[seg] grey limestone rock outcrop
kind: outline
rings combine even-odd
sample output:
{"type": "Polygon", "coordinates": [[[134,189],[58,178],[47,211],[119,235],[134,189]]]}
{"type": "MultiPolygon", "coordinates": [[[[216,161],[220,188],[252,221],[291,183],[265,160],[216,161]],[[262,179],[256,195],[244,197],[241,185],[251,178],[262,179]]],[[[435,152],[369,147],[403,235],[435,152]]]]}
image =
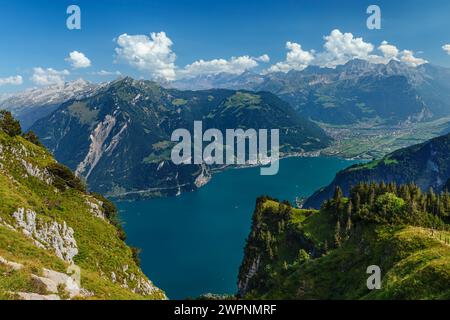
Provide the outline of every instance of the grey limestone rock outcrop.
{"type": "Polygon", "coordinates": [[[76,241],[74,237],[74,231],[71,227],[67,226],[66,222],[59,223],[56,221],[46,221],[43,219],[38,218],[36,212],[28,209],[20,208],[12,214],[12,215],[16,222],[15,227],[22,230],[25,235],[33,239],[35,244],[39,247],[52,250],[60,258],[69,262],[73,261],[73,257],[78,254],[78,249],[76,241]]]}

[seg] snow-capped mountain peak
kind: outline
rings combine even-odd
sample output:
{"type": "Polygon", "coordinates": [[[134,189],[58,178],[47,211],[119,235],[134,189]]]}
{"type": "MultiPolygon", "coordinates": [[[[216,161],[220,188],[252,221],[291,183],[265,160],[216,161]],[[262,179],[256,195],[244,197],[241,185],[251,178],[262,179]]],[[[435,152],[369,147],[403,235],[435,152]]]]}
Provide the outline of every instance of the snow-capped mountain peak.
{"type": "Polygon", "coordinates": [[[22,125],[25,129],[38,119],[47,115],[52,112],[62,103],[68,100],[79,98],[92,94],[100,86],[78,78],[77,80],[69,82],[55,84],[48,86],[31,88],[21,92],[5,96],[0,101],[0,109],[4,109],[9,110],[20,120],[22,125]]]}
{"type": "Polygon", "coordinates": [[[57,104],[69,99],[82,95],[94,89],[97,86],[82,79],[79,79],[74,81],[51,85],[46,87],[31,88],[19,93],[11,95],[4,100],[0,102],[0,107],[14,111],[39,105],[39,106],[53,104],[57,104]]]}

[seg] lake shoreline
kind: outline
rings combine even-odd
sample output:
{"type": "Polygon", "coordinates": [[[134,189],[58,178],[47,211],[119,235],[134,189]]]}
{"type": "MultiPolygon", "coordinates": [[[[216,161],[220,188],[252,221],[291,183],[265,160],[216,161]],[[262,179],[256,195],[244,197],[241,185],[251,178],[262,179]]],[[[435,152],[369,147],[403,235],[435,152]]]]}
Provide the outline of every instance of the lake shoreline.
{"type": "MultiPolygon", "coordinates": [[[[185,184],[174,187],[160,188],[151,188],[143,190],[130,191],[116,196],[108,196],[111,200],[119,202],[131,202],[163,198],[177,197],[183,194],[188,193],[195,192],[210,183],[214,176],[215,175],[230,170],[236,170],[252,168],[260,168],[265,166],[265,164],[247,164],[243,165],[226,165],[216,168],[209,168],[208,172],[209,176],[203,176],[199,185],[197,185],[195,181],[201,177],[201,175],[197,176],[193,184],[197,187],[187,191],[182,191],[180,187],[188,187],[193,185],[191,184],[185,184]]],[[[347,158],[326,154],[322,154],[322,150],[317,151],[296,153],[289,153],[281,155],[278,161],[290,158],[329,158],[338,159],[346,161],[365,161],[361,159],[347,158]]],[[[204,172],[202,169],[202,175],[204,172]]]]}

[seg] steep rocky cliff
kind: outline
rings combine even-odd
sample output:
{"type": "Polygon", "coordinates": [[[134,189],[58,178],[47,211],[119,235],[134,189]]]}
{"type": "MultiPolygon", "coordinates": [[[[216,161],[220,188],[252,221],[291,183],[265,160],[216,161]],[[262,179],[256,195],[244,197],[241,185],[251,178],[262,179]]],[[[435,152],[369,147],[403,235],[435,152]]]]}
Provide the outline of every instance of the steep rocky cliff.
{"type": "Polygon", "coordinates": [[[115,207],[101,196],[87,193],[83,184],[66,168],[58,164],[47,150],[30,142],[19,136],[11,137],[0,130],[0,299],[164,299],[166,295],[149,281],[139,268],[136,251],[126,245],[124,241],[125,236],[117,220],[115,207]]]}

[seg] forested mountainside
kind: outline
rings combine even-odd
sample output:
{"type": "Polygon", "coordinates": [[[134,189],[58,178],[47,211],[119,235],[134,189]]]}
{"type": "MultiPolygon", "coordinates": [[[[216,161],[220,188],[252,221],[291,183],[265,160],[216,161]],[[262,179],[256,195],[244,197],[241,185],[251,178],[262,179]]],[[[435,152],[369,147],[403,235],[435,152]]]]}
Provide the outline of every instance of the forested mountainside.
{"type": "Polygon", "coordinates": [[[21,135],[19,124],[3,112],[0,118],[0,299],[50,299],[164,299],[166,295],[141,272],[137,250],[127,246],[124,241],[126,236],[118,221],[117,211],[113,204],[100,195],[87,192],[84,185],[69,169],[55,161],[50,153],[43,147],[32,133],[21,135]],[[80,283],[76,283],[79,275],[80,283]]]}
{"type": "Polygon", "coordinates": [[[286,73],[279,72],[262,75],[249,72],[238,75],[223,74],[178,81],[172,84],[174,87],[195,89],[204,88],[220,88],[245,89],[258,91],[262,90],[271,92],[288,102],[304,116],[320,122],[332,124],[352,124],[364,121],[375,121],[391,124],[404,121],[420,121],[450,115],[450,69],[429,64],[425,64],[415,68],[394,60],[387,64],[375,64],[363,60],[355,59],[333,69],[310,66],[301,71],[293,70],[286,73]]]}
{"type": "Polygon", "coordinates": [[[203,165],[174,165],[170,160],[170,153],[174,143],[170,141],[172,132],[180,127],[192,131],[195,120],[203,121],[203,129],[216,128],[222,131],[229,128],[280,129],[280,140],[281,152],[288,153],[314,151],[330,144],[330,139],[319,127],[310,121],[302,118],[286,103],[272,94],[264,92],[257,93],[231,90],[183,91],[162,88],[154,82],[133,80],[132,78],[123,78],[97,90],[96,94],[82,99],[68,101],[49,116],[38,121],[32,128],[58,160],[68,166],[87,181],[89,186],[93,190],[115,197],[131,197],[169,195],[174,195],[184,191],[190,191],[205,183],[210,177],[210,168],[203,165]]]}
{"type": "Polygon", "coordinates": [[[338,187],[333,197],[325,202],[321,210],[294,209],[287,203],[281,203],[267,197],[261,197],[257,201],[252,224],[239,274],[239,297],[246,299],[450,299],[450,196],[448,192],[437,194],[433,192],[423,193],[417,185],[373,184],[362,183],[352,189],[350,197],[343,197],[342,191],[338,187]],[[367,283],[369,266],[378,266],[381,271],[381,288],[377,290],[368,290],[367,283]]]}
{"type": "Polygon", "coordinates": [[[450,176],[450,134],[433,139],[421,144],[398,150],[381,159],[364,164],[355,165],[338,173],[332,183],[326,187],[318,191],[306,200],[304,208],[314,208],[318,209],[325,200],[331,197],[336,187],[339,186],[343,191],[347,195],[351,188],[360,182],[393,182],[400,184],[415,182],[422,190],[427,190],[432,187],[436,192],[442,191],[450,176]]]}

